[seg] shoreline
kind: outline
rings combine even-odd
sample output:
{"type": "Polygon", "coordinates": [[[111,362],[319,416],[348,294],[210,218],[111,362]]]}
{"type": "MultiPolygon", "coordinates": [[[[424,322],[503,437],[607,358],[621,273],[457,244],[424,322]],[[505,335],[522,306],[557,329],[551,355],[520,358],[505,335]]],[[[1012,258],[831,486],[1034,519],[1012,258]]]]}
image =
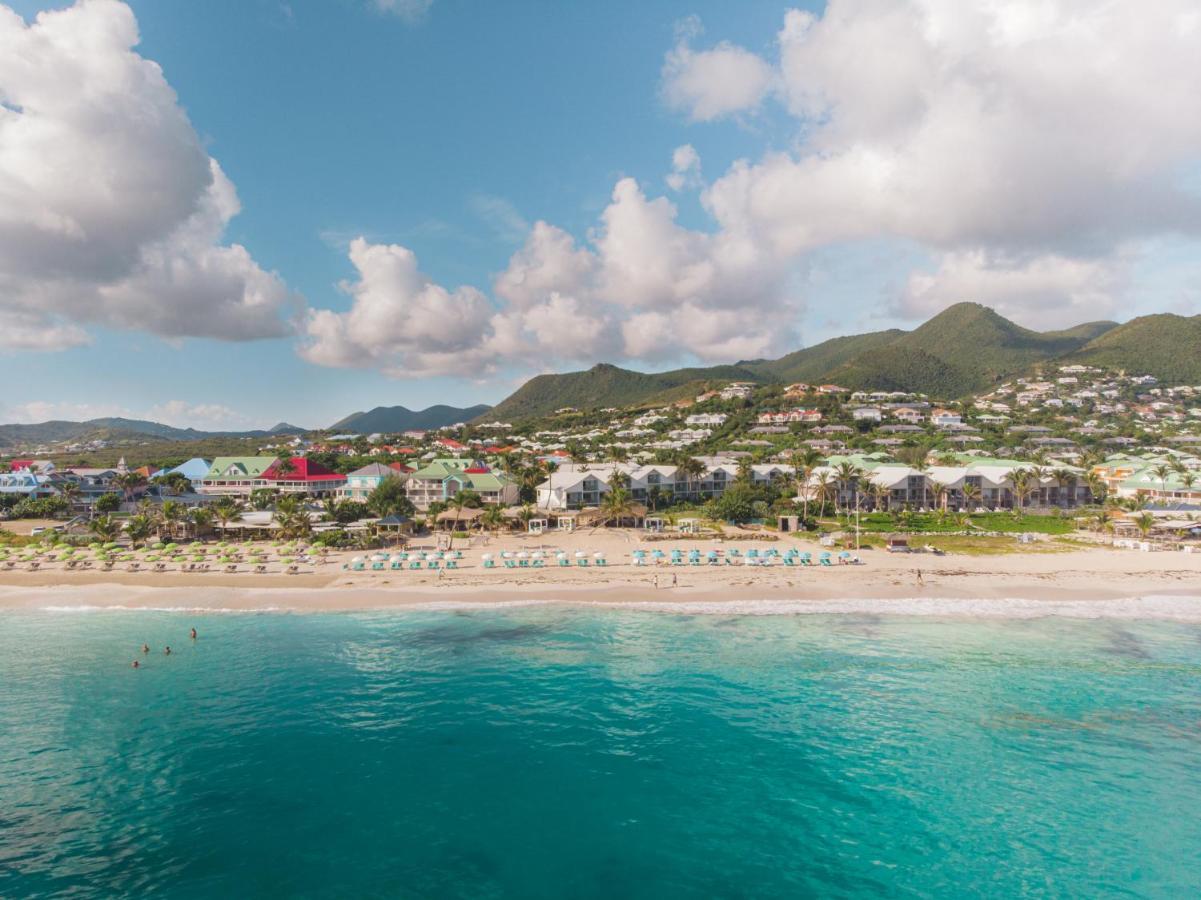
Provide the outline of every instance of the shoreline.
{"type": "Polygon", "coordinates": [[[0,610],[184,610],[195,613],[240,612],[294,613],[497,608],[525,605],[721,614],[763,614],[960,615],[1022,617],[1050,615],[1164,618],[1201,622],[1201,554],[1123,552],[1097,547],[1054,552],[1016,552],[994,555],[951,555],[864,553],[864,564],[811,567],[761,566],[634,566],[625,562],[634,542],[621,536],[576,535],[575,548],[606,549],[612,562],[604,567],[482,568],[479,552],[529,547],[520,541],[468,550],[459,569],[441,574],[425,571],[351,571],[341,567],[353,554],[337,554],[324,565],[307,567],[299,573],[150,572],[67,570],[60,566],[0,572],[0,610]]]}

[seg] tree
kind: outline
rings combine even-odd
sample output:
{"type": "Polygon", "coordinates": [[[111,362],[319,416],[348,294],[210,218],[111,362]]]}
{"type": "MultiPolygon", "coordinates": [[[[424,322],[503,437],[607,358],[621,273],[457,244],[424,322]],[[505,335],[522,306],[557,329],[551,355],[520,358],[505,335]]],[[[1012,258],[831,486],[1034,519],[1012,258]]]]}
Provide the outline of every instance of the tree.
{"type": "Polygon", "coordinates": [[[1104,502],[1107,491],[1107,486],[1103,479],[1096,472],[1089,471],[1085,478],[1091,497],[1098,502],[1104,502]]]}
{"type": "Polygon", "coordinates": [[[407,498],[403,480],[396,476],[387,476],[372,491],[366,502],[367,509],[373,514],[382,518],[391,515],[412,516],[415,510],[411,501],[407,498]]]}
{"type": "Polygon", "coordinates": [[[491,505],[485,509],[481,522],[482,526],[493,532],[497,532],[503,527],[505,520],[503,511],[499,505],[491,505]]]}
{"type": "Polygon", "coordinates": [[[121,527],[120,522],[109,515],[102,515],[91,520],[88,525],[89,529],[100,541],[107,543],[115,541],[120,532],[121,527]]]}
{"type": "Polygon", "coordinates": [[[690,495],[695,497],[697,495],[696,484],[699,479],[707,473],[707,468],[701,461],[691,456],[687,456],[677,464],[677,476],[682,475],[690,495]]]}
{"type": "Polygon", "coordinates": [[[277,503],[273,515],[273,519],[277,526],[280,535],[286,539],[290,539],[304,536],[310,533],[312,528],[312,521],[304,502],[297,496],[287,496],[281,498],[277,503]]]}
{"type": "Polygon", "coordinates": [[[1010,478],[1013,494],[1018,503],[1017,514],[1019,518],[1024,510],[1024,501],[1029,494],[1031,489],[1031,483],[1033,476],[1031,471],[1026,469],[1017,469],[1011,473],[1010,478]]]}
{"type": "Polygon", "coordinates": [[[648,506],[651,511],[657,511],[659,504],[663,502],[665,495],[663,488],[657,484],[649,486],[646,496],[648,506]]]}
{"type": "Polygon", "coordinates": [[[184,520],[187,511],[183,504],[178,501],[172,500],[165,500],[162,505],[161,510],[161,518],[160,520],[169,536],[174,536],[178,523],[184,520]]]}
{"type": "Polygon", "coordinates": [[[1155,518],[1153,514],[1147,511],[1145,511],[1133,519],[1133,523],[1144,540],[1148,537],[1155,523],[1155,518]]]}
{"type": "Polygon", "coordinates": [[[814,490],[815,495],[819,502],[819,518],[824,517],[825,507],[828,500],[833,485],[830,474],[826,471],[819,471],[815,477],[814,490]]]}
{"type": "Polygon", "coordinates": [[[110,514],[117,511],[120,507],[121,503],[121,498],[118,494],[111,492],[107,492],[97,497],[93,505],[94,512],[102,514],[110,514]]]}
{"type": "Polygon", "coordinates": [[[929,478],[928,482],[935,499],[935,503],[939,510],[940,517],[945,518],[950,489],[948,484],[933,478],[929,478]]]}
{"type": "Polygon", "coordinates": [[[190,511],[187,517],[193,527],[195,536],[198,538],[211,531],[215,518],[213,511],[204,507],[198,507],[190,511]]]}
{"type": "Polygon", "coordinates": [[[600,509],[603,516],[603,520],[606,524],[615,523],[619,526],[623,520],[631,515],[633,505],[628,491],[623,488],[616,488],[608,492],[600,503],[600,509]]]}
{"type": "Polygon", "coordinates": [[[1065,502],[1064,487],[1070,484],[1074,488],[1078,480],[1076,474],[1067,468],[1056,468],[1051,473],[1051,477],[1055,482],[1059,492],[1059,500],[1061,505],[1074,505],[1074,495],[1072,498],[1072,503],[1065,502]]]}
{"type": "Polygon", "coordinates": [[[755,518],[758,511],[756,505],[761,499],[753,487],[740,483],[736,483],[726,488],[722,495],[711,500],[705,506],[706,515],[714,519],[738,523],[743,523],[755,518]]]}
{"type": "Polygon", "coordinates": [[[137,472],[127,472],[116,475],[113,479],[113,483],[122,489],[125,501],[131,500],[140,489],[144,487],[148,482],[146,476],[137,472]]]}
{"type": "Polygon", "coordinates": [[[863,472],[848,459],[835,466],[834,473],[839,489],[835,496],[835,513],[838,514],[838,498],[853,487],[857,504],[858,496],[858,482],[863,472]]]}
{"type": "Polygon", "coordinates": [[[279,495],[279,491],[272,488],[258,488],[251,491],[248,500],[250,508],[256,511],[265,511],[273,507],[279,495]]]}
{"type": "Polygon", "coordinates": [[[1172,468],[1168,465],[1161,463],[1153,467],[1151,470],[1155,477],[1159,479],[1161,483],[1161,495],[1166,498],[1167,491],[1166,488],[1166,482],[1168,478],[1172,473],[1172,468]]]}
{"type": "Polygon", "coordinates": [[[963,508],[968,511],[972,510],[978,505],[981,494],[981,489],[975,485],[965,482],[961,490],[963,501],[963,508]]]}
{"type": "Polygon", "coordinates": [[[127,521],[125,529],[133,547],[136,548],[150,535],[153,529],[153,522],[148,516],[138,514],[131,517],[127,521]]]}
{"type": "Polygon", "coordinates": [[[229,523],[240,517],[242,508],[234,498],[224,495],[211,506],[211,510],[216,519],[220,524],[223,539],[227,537],[226,533],[229,523]]]}
{"type": "Polygon", "coordinates": [[[78,501],[81,491],[79,484],[72,481],[66,481],[58,486],[58,494],[65,500],[69,506],[73,506],[78,501]]]}

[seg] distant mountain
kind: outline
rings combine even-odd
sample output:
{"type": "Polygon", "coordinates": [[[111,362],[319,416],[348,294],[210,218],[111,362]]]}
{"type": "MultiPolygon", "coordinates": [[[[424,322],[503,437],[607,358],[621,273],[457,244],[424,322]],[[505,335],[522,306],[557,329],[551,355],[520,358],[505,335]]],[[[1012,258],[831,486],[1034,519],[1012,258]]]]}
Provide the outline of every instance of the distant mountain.
{"type": "Polygon", "coordinates": [[[366,412],[355,412],[329,427],[331,431],[360,434],[393,433],[409,430],[428,430],[470,421],[489,412],[491,407],[484,405],[461,408],[442,405],[436,405],[420,411],[414,411],[402,406],[378,407],[366,412]]]}
{"type": "Polygon", "coordinates": [[[1104,333],[1070,356],[1072,362],[1128,371],[1132,374],[1150,374],[1165,382],[1201,384],[1201,315],[1188,317],[1171,314],[1156,314],[1136,318],[1104,333]]]}
{"type": "MultiPolygon", "coordinates": [[[[745,381],[762,383],[831,382],[853,388],[917,392],[950,399],[989,389],[991,385],[1043,362],[1055,361],[1094,346],[1109,359],[1127,359],[1127,367],[1137,368],[1137,360],[1128,357],[1146,354],[1142,346],[1152,338],[1133,339],[1140,353],[1128,353],[1126,343],[1105,344],[1128,327],[1105,321],[1088,323],[1066,330],[1040,333],[1017,325],[985,306],[962,302],[948,308],[913,331],[889,330],[835,338],[774,360],[750,360],[731,365],[676,370],[663,373],[642,373],[603,364],[582,372],[536,376],[495,407],[484,419],[510,421],[546,415],[563,406],[584,410],[665,402],[694,394],[711,382],[745,381]]],[[[1176,345],[1185,350],[1188,340],[1177,340],[1176,345]]],[[[1192,371],[1188,366],[1178,363],[1177,370],[1192,371]]]]}
{"type": "Polygon", "coordinates": [[[623,407],[652,402],[667,402],[694,394],[708,381],[744,381],[757,382],[770,380],[743,366],[722,366],[682,369],[661,373],[641,373],[606,364],[599,364],[588,370],[558,375],[554,374],[539,375],[531,379],[513,394],[482,417],[488,421],[510,421],[546,415],[565,407],[584,409],[623,407]]]}
{"type": "Polygon", "coordinates": [[[268,431],[259,430],[243,431],[203,431],[190,428],[182,429],[151,421],[112,417],[106,417],[81,422],[56,420],[33,424],[14,424],[0,425],[0,447],[17,447],[62,442],[84,442],[94,440],[122,441],[141,440],[191,441],[217,437],[252,438],[263,438],[279,434],[303,434],[306,430],[283,423],[268,431]]]}

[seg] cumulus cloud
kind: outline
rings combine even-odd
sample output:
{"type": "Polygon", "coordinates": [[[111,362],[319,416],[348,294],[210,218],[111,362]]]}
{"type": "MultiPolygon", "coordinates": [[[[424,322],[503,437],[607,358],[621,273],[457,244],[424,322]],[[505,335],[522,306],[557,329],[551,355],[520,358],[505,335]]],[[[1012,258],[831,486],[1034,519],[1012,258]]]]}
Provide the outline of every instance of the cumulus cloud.
{"type": "Polygon", "coordinates": [[[709,121],[736,113],[750,111],[759,106],[771,87],[773,75],[771,66],[756,54],[728,42],[722,42],[709,49],[697,51],[689,43],[690,34],[685,34],[668,54],[662,70],[663,96],[670,106],[685,113],[694,121],[709,121]]]}
{"type": "MultiPolygon", "coordinates": [[[[1201,18],[1191,0],[1090,2],[1086,0],[1016,0],[965,5],[951,0],[830,0],[823,14],[789,11],[779,35],[774,91],[797,121],[797,148],[737,162],[705,191],[703,201],[723,232],[741,234],[774,255],[795,257],[817,248],[863,239],[900,238],[948,255],[950,268],[962,272],[965,260],[983,260],[989,285],[1023,285],[1038,271],[1048,288],[1041,298],[1068,313],[1079,297],[1072,273],[1119,268],[1137,242],[1152,235],[1201,231],[1201,195],[1186,182],[1201,153],[1201,97],[1191,87],[1201,75],[1201,18]]],[[[924,309],[937,292],[910,285],[903,309],[924,309]]],[[[680,46],[668,53],[665,71],[679,69],[680,46]]]]}
{"type": "Polygon", "coordinates": [[[672,190],[678,192],[688,189],[699,187],[701,183],[701,165],[700,156],[692,145],[686,144],[674,149],[672,157],[672,170],[666,177],[666,182],[672,190]]]}
{"type": "Polygon", "coordinates": [[[934,272],[916,272],[910,275],[900,299],[899,312],[911,318],[925,318],[956,302],[967,300],[991,306],[1003,315],[1034,327],[1057,328],[1108,318],[1116,312],[1119,298],[1126,288],[1127,274],[1123,261],[1108,259],[1076,259],[1055,255],[1040,255],[1027,258],[999,257],[978,250],[945,254],[934,272]]]}
{"type": "Polygon", "coordinates": [[[224,227],[240,211],[235,188],[206,152],[158,66],[134,52],[139,39],[134,13],[119,0],[81,0],[69,9],[42,13],[29,25],[10,8],[0,5],[0,313],[23,326],[0,335],[0,345],[51,350],[84,342],[86,324],[145,330],[168,337],[198,336],[238,340],[280,336],[290,331],[285,316],[298,301],[275,274],[262,270],[242,246],[221,244],[224,227]]]}

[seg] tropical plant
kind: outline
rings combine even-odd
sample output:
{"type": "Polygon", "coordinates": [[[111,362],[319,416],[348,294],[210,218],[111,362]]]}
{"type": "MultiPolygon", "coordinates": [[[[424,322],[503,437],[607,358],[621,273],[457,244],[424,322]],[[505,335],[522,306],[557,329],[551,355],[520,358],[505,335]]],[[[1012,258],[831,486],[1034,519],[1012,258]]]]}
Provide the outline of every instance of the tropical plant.
{"type": "Polygon", "coordinates": [[[284,496],[277,502],[273,515],[273,519],[281,536],[286,539],[291,539],[308,535],[312,529],[312,521],[304,502],[297,496],[284,496]]]}
{"type": "Polygon", "coordinates": [[[387,476],[372,491],[366,502],[367,507],[373,514],[382,518],[391,515],[412,516],[415,511],[413,503],[407,498],[403,480],[395,476],[387,476]]]}
{"type": "Polygon", "coordinates": [[[1139,531],[1141,536],[1145,539],[1148,537],[1155,523],[1155,518],[1152,513],[1145,511],[1131,521],[1139,531]]]}
{"type": "Polygon", "coordinates": [[[609,491],[600,502],[600,510],[605,524],[615,524],[620,525],[621,521],[631,515],[633,507],[629,492],[623,488],[618,488],[609,491]]]}
{"type": "Polygon", "coordinates": [[[219,522],[223,539],[225,538],[228,526],[231,522],[239,518],[241,514],[241,507],[235,499],[227,495],[217,500],[210,508],[215,518],[219,522]]]}
{"type": "Polygon", "coordinates": [[[88,524],[89,530],[100,540],[106,543],[115,541],[121,531],[121,523],[110,515],[102,515],[91,520],[88,524]]]}
{"type": "Polygon", "coordinates": [[[112,492],[107,492],[97,497],[93,504],[93,508],[94,512],[102,514],[110,514],[117,511],[121,505],[121,496],[112,492]]]}
{"type": "Polygon", "coordinates": [[[137,548],[153,532],[153,523],[151,519],[145,515],[139,514],[131,517],[127,520],[125,530],[134,548],[137,548]]]}

